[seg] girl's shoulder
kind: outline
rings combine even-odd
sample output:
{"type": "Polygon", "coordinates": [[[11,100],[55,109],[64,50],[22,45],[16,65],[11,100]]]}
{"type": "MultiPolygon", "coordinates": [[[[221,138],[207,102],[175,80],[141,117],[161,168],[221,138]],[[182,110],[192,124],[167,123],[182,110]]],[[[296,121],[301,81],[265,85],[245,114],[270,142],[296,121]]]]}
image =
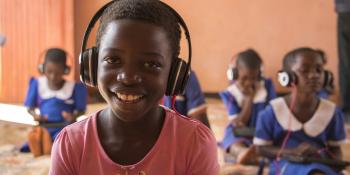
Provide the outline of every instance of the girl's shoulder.
{"type": "Polygon", "coordinates": [[[78,81],[80,82],[70,81],[69,82],[73,84],[74,84],[74,88],[79,89],[80,89],[84,88],[85,90],[85,86],[82,82],[78,81]]]}
{"type": "Polygon", "coordinates": [[[164,126],[163,126],[165,130],[172,132],[177,137],[181,139],[189,139],[192,137],[203,137],[207,138],[214,139],[212,131],[206,126],[200,122],[196,120],[182,115],[166,107],[162,107],[165,109],[166,113],[166,117],[164,126]]]}
{"type": "Polygon", "coordinates": [[[173,146],[175,147],[169,146],[161,148],[167,151],[171,148],[176,154],[177,160],[184,162],[188,162],[188,167],[193,167],[189,171],[203,172],[207,172],[212,174],[217,172],[219,169],[219,165],[217,161],[217,145],[216,140],[211,130],[206,126],[200,122],[196,120],[181,115],[169,109],[165,109],[166,111],[166,117],[161,135],[161,141],[168,143],[177,143],[173,146]]]}
{"type": "MultiPolygon", "coordinates": [[[[76,122],[65,127],[61,130],[55,139],[53,144],[52,151],[51,156],[52,154],[51,160],[54,162],[60,162],[64,164],[71,165],[73,169],[78,170],[80,165],[82,161],[82,157],[86,151],[92,150],[98,152],[98,145],[99,141],[98,140],[97,133],[95,130],[94,121],[96,120],[97,112],[83,120],[76,122]]],[[[62,166],[62,164],[55,164],[54,166],[58,167],[62,166]]]]}

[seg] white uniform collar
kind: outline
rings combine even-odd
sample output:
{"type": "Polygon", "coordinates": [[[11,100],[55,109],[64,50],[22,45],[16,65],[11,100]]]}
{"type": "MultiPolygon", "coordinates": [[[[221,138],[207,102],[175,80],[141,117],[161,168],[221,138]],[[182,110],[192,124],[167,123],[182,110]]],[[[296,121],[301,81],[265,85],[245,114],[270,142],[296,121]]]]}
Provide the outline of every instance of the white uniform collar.
{"type": "MultiPolygon", "coordinates": [[[[257,83],[257,90],[254,97],[253,102],[254,103],[262,103],[266,101],[267,95],[267,91],[265,87],[265,82],[266,81],[262,80],[261,81],[257,83]]],[[[227,88],[227,90],[236,100],[239,107],[241,107],[243,102],[244,96],[244,95],[239,88],[238,88],[236,83],[235,83],[231,85],[227,88]]]]}
{"type": "Polygon", "coordinates": [[[303,129],[306,134],[312,137],[315,137],[322,133],[326,128],[331,120],[334,114],[336,107],[336,105],[328,100],[320,99],[320,103],[315,112],[310,120],[303,124],[292,114],[284,99],[282,97],[275,99],[270,102],[271,105],[275,114],[277,120],[284,130],[298,131],[303,129]]]}
{"type": "Polygon", "coordinates": [[[55,97],[62,100],[66,100],[70,98],[72,96],[74,89],[75,83],[71,81],[68,81],[66,80],[62,88],[58,90],[51,90],[48,85],[48,81],[46,77],[44,76],[42,76],[38,78],[38,91],[39,95],[42,99],[46,99],[55,97]]]}

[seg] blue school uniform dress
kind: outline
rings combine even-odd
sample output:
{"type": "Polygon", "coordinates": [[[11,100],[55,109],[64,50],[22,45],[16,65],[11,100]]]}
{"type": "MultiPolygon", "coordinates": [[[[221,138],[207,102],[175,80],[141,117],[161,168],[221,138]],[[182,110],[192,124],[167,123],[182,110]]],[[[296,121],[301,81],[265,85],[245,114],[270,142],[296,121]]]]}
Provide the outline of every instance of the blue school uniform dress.
{"type": "MultiPolygon", "coordinates": [[[[206,104],[204,94],[203,94],[198,80],[196,74],[192,71],[191,71],[186,87],[184,95],[180,95],[176,96],[175,103],[175,109],[181,114],[185,116],[188,116],[199,111],[207,109],[206,108],[206,104]]],[[[172,108],[172,100],[170,96],[165,96],[163,100],[164,106],[169,107],[167,108],[172,108]]]]}
{"type": "MultiPolygon", "coordinates": [[[[296,147],[302,143],[306,142],[321,149],[327,146],[340,146],[341,143],[345,141],[346,137],[343,118],[341,111],[337,108],[335,104],[327,100],[321,99],[318,108],[310,120],[303,124],[297,120],[297,118],[292,114],[283,98],[278,98],[271,101],[269,106],[259,114],[254,141],[257,146],[272,145],[280,147],[282,144],[288,129],[292,130],[290,136],[286,143],[286,148],[292,148],[296,147]]],[[[294,163],[283,160],[276,163],[274,159],[270,165],[270,175],[275,175],[277,170],[284,175],[306,175],[314,170],[320,170],[329,175],[335,175],[337,174],[329,167],[325,165],[317,163],[303,164],[294,163]]]]}
{"type": "MultiPolygon", "coordinates": [[[[71,81],[66,81],[61,89],[57,90],[51,90],[48,86],[48,79],[44,76],[37,78],[31,78],[29,83],[29,87],[24,105],[28,108],[39,108],[41,116],[48,116],[48,122],[66,122],[62,115],[63,111],[71,113],[75,110],[82,111],[86,111],[87,95],[87,91],[84,85],[80,83],[76,83],[71,81]]],[[[62,128],[47,128],[51,136],[52,140],[54,140],[56,136],[62,128]]],[[[24,144],[20,150],[24,152],[29,151],[27,144],[24,144]]]]}
{"type": "Polygon", "coordinates": [[[321,89],[321,90],[316,93],[316,94],[319,98],[328,99],[330,95],[330,93],[325,89],[321,89]]]}
{"type": "MultiPolygon", "coordinates": [[[[239,142],[243,142],[248,145],[252,144],[252,140],[244,137],[238,137],[233,134],[234,127],[231,121],[236,118],[239,113],[240,113],[244,97],[243,93],[239,89],[236,83],[233,83],[224,91],[219,94],[225,105],[227,110],[230,123],[226,127],[223,139],[219,144],[222,149],[226,150],[233,144],[239,142]]],[[[271,79],[262,79],[258,84],[257,88],[256,93],[253,100],[253,105],[250,119],[248,123],[247,127],[255,128],[256,123],[259,111],[261,111],[268,105],[269,101],[276,97],[275,87],[274,89],[273,83],[271,79]]]]}

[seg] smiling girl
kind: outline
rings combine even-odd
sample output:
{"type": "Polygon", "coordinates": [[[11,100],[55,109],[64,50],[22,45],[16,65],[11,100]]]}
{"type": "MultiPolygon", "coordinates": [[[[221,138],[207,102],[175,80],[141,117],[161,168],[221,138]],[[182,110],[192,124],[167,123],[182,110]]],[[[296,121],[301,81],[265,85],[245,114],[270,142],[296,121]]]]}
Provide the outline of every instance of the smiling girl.
{"type": "Polygon", "coordinates": [[[209,129],[201,123],[191,119],[183,117],[172,111],[159,106],[159,102],[165,94],[170,74],[170,69],[175,57],[179,55],[180,27],[177,18],[168,6],[157,0],[120,0],[112,2],[103,13],[96,40],[96,47],[98,51],[97,68],[97,86],[99,91],[108,104],[106,108],[92,115],[87,119],[65,128],[57,138],[53,148],[52,164],[50,172],[51,175],[67,174],[142,175],[190,175],[214,175],[218,173],[217,153],[215,139],[209,129]]]}

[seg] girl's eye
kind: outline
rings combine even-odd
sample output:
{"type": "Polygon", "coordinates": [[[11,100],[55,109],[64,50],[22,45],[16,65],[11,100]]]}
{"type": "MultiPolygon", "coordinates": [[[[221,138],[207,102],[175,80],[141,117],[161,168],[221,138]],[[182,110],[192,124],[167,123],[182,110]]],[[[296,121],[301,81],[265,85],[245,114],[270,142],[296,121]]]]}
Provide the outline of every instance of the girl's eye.
{"type": "Polygon", "coordinates": [[[162,68],[162,67],[161,63],[153,61],[149,61],[144,63],[145,67],[153,69],[157,69],[157,70],[162,68]]]}
{"type": "Polygon", "coordinates": [[[116,57],[105,57],[104,60],[105,61],[110,64],[119,64],[120,63],[120,59],[116,57]]]}
{"type": "Polygon", "coordinates": [[[299,69],[299,71],[303,73],[307,73],[309,71],[306,69],[299,69]]]}

